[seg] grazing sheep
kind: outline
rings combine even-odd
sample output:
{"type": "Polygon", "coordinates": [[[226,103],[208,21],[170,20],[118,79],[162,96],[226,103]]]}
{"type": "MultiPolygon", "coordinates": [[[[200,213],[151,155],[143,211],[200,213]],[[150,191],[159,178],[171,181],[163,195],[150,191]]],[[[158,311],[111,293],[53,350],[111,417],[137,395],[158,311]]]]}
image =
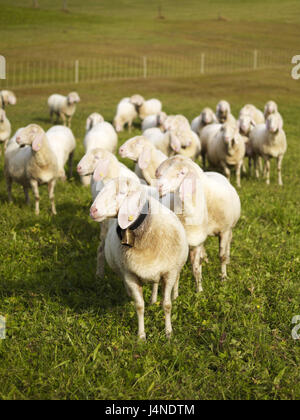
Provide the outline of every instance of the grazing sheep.
{"type": "Polygon", "coordinates": [[[104,119],[102,115],[98,113],[94,112],[96,113],[92,113],[87,119],[86,124],[86,132],[90,131],[94,126],[100,123],[104,122],[104,119]]]}
{"type": "Polygon", "coordinates": [[[135,107],[139,117],[143,120],[148,116],[161,113],[162,109],[162,104],[159,100],[155,99],[150,99],[146,101],[141,95],[133,95],[130,99],[131,102],[135,107]]]}
{"type": "Polygon", "coordinates": [[[166,155],[156,148],[150,140],[143,136],[137,136],[131,139],[130,139],[123,144],[119,149],[119,153],[122,158],[128,158],[136,162],[138,162],[135,169],[135,173],[139,176],[139,178],[145,179],[148,184],[152,185],[156,184],[156,179],[155,174],[156,170],[162,162],[168,158],[166,155]]]}
{"type": "Polygon", "coordinates": [[[1,108],[4,109],[8,105],[16,105],[17,102],[15,94],[11,91],[7,90],[3,90],[1,91],[0,92],[0,110],[1,108]]]}
{"type": "Polygon", "coordinates": [[[202,129],[206,126],[214,123],[218,123],[217,117],[211,108],[204,108],[199,116],[194,119],[191,124],[191,129],[200,137],[202,129]]]}
{"type": "Polygon", "coordinates": [[[230,123],[234,125],[236,123],[236,119],[235,118],[231,113],[231,109],[230,105],[227,101],[223,100],[219,102],[216,108],[216,114],[218,121],[222,124],[226,122],[230,123]]]}
{"type": "Polygon", "coordinates": [[[158,284],[162,279],[163,289],[163,306],[165,314],[165,331],[168,338],[172,335],[171,312],[172,304],[171,297],[176,298],[180,273],[188,257],[188,245],[184,228],[174,213],[162,205],[156,199],[149,197],[141,185],[131,180],[125,179],[121,180],[114,180],[106,185],[96,199],[91,209],[91,217],[99,223],[108,218],[118,217],[111,225],[105,243],[105,258],[112,270],[122,278],[127,292],[134,300],[138,317],[138,338],[144,340],[146,337],[144,325],[144,303],[142,285],[148,283],[158,284]]]}
{"type": "Polygon", "coordinates": [[[263,113],[257,108],[253,105],[251,104],[247,104],[240,110],[239,117],[240,118],[244,116],[249,116],[256,125],[258,124],[262,124],[265,122],[265,118],[263,113]]]}
{"type": "Polygon", "coordinates": [[[64,167],[67,161],[69,162],[69,178],[71,178],[73,174],[73,163],[74,153],[76,146],[76,141],[74,136],[70,128],[63,126],[52,126],[46,133],[49,143],[56,156],[59,170],[59,177],[64,181],[66,180],[66,176],[64,167]]]}
{"type": "Polygon", "coordinates": [[[207,145],[207,157],[212,166],[223,169],[226,176],[230,181],[230,166],[235,166],[237,187],[241,187],[240,176],[246,149],[244,138],[239,133],[238,125],[233,126],[231,123],[225,123],[215,135],[211,137],[207,145]]]}
{"type": "Polygon", "coordinates": [[[269,186],[270,182],[270,158],[277,158],[278,183],[281,187],[283,185],[282,178],[281,169],[283,157],[287,149],[286,135],[282,127],[282,120],[279,113],[272,113],[267,117],[266,124],[257,125],[250,133],[250,141],[254,156],[254,165],[257,179],[260,176],[257,168],[257,161],[258,157],[263,157],[265,164],[264,172],[266,173],[266,181],[269,186]]]}
{"type": "MultiPolygon", "coordinates": [[[[9,121],[6,116],[5,110],[0,108],[0,143],[3,143],[4,147],[4,153],[6,150],[7,144],[11,134],[11,125],[9,121]]],[[[0,148],[0,156],[2,152],[2,151],[0,148]]]]}
{"type": "Polygon", "coordinates": [[[160,113],[147,116],[142,122],[142,130],[143,132],[148,129],[156,127],[161,128],[162,128],[163,124],[167,117],[167,114],[164,112],[160,112],[160,113]]]}
{"type": "Polygon", "coordinates": [[[175,192],[183,204],[179,209],[174,209],[184,226],[190,248],[190,258],[192,263],[194,276],[196,281],[196,288],[197,292],[202,292],[202,264],[206,257],[204,246],[205,241],[208,236],[218,236],[220,245],[219,253],[223,281],[227,276],[227,265],[230,259],[230,249],[232,237],[232,230],[237,223],[240,217],[241,207],[239,196],[234,188],[223,175],[212,172],[203,172],[201,168],[191,160],[180,156],[174,156],[161,164],[156,173],[160,195],[164,195],[170,192],[175,192]]]}
{"type": "MultiPolygon", "coordinates": [[[[86,153],[91,150],[100,148],[108,151],[115,154],[116,150],[118,141],[118,136],[113,126],[109,123],[104,121],[95,125],[91,130],[86,133],[84,140],[84,147],[86,153]]],[[[91,177],[89,176],[82,176],[81,179],[83,186],[90,186],[91,177]]]]}
{"type": "Polygon", "coordinates": [[[134,105],[130,102],[130,98],[123,98],[119,103],[117,107],[116,114],[114,118],[114,126],[117,132],[120,132],[124,130],[124,127],[127,123],[128,127],[130,133],[131,131],[132,125],[135,118],[137,118],[138,114],[134,105]]]}
{"type": "Polygon", "coordinates": [[[9,141],[5,156],[5,174],[7,186],[9,202],[12,202],[12,183],[16,182],[22,185],[24,190],[26,202],[29,203],[29,196],[28,191],[31,186],[35,199],[35,212],[38,216],[40,212],[39,202],[40,200],[39,191],[39,185],[48,184],[49,197],[51,202],[52,212],[55,216],[56,212],[54,189],[55,189],[56,181],[59,176],[59,169],[56,156],[50,145],[45,132],[42,128],[34,124],[28,126],[18,131],[16,135],[9,141]]]}
{"type": "Polygon", "coordinates": [[[61,118],[65,126],[71,127],[71,121],[74,114],[76,110],[76,105],[80,102],[80,98],[77,92],[72,92],[67,95],[69,96],[64,96],[57,94],[51,95],[48,99],[48,104],[50,111],[50,115],[51,123],[53,123],[53,117],[55,113],[57,116],[57,123],[59,118],[61,118]]]}

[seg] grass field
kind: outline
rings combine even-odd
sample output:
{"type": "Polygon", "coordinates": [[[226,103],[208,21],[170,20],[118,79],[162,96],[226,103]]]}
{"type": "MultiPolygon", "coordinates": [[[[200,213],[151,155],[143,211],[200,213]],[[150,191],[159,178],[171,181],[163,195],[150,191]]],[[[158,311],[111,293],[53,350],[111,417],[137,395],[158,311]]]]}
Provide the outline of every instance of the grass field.
{"type": "MultiPolygon", "coordinates": [[[[268,71],[219,76],[207,76],[195,79],[164,79],[111,82],[75,86],[83,100],[74,119],[73,129],[77,139],[76,164],[82,156],[85,118],[96,109],[111,121],[119,98],[138,91],[146,97],[160,97],[167,113],[182,113],[191,119],[205,106],[214,107],[223,96],[231,102],[234,114],[248,101],[261,107],[271,98],[278,102],[284,119],[288,142],[288,150],[283,162],[283,188],[277,187],[274,163],[269,187],[262,181],[244,176],[240,193],[243,211],[241,219],[235,230],[228,282],[220,283],[217,239],[211,238],[206,246],[211,262],[204,267],[204,293],[196,296],[190,265],[186,264],[181,277],[179,296],[172,310],[174,336],[170,343],[165,340],[163,311],[160,305],[146,306],[145,323],[148,339],[146,343],[136,342],[137,323],[134,305],[126,296],[123,284],[107,267],[105,278],[96,281],[94,276],[99,227],[89,219],[90,193],[82,188],[77,175],[67,184],[59,183],[56,191],[58,216],[52,218],[45,188],[41,188],[41,216],[35,217],[32,206],[26,208],[21,188],[14,187],[15,204],[8,206],[3,173],[3,159],[0,157],[0,314],[7,319],[7,340],[0,340],[0,399],[300,399],[300,342],[292,339],[292,317],[300,315],[299,294],[299,245],[300,241],[299,184],[300,81],[292,80],[288,71],[268,71]]],[[[266,1],[264,8],[259,1],[249,14],[247,1],[207,2],[199,11],[199,2],[189,0],[190,9],[182,7],[183,2],[162,2],[166,19],[158,23],[166,26],[160,32],[154,28],[155,8],[149,18],[145,19],[146,2],[130,1],[102,1],[92,9],[88,7],[98,2],[86,1],[86,12],[80,10],[80,1],[68,2],[76,5],[69,15],[56,11],[53,5],[61,2],[39,1],[52,10],[19,9],[25,2],[15,1],[15,8],[9,2],[1,0],[1,28],[0,53],[10,57],[34,55],[40,59],[63,52],[71,57],[96,51],[97,39],[102,39],[103,52],[111,49],[115,55],[122,50],[119,41],[124,33],[123,47],[139,54],[145,45],[163,52],[172,43],[174,48],[192,54],[199,44],[231,48],[250,44],[251,48],[258,44],[281,49],[285,41],[296,50],[299,38],[299,7],[296,1],[266,1]],[[67,29],[72,36],[60,38],[54,19],[62,32],[73,15],[77,24],[67,29]],[[207,24],[208,19],[224,29],[214,34],[207,24]],[[96,18],[102,19],[104,37],[96,30],[96,18]],[[230,22],[217,22],[218,13],[230,18],[230,22]],[[182,34],[175,44],[172,34],[176,29],[182,34]],[[125,32],[128,18],[132,26],[125,32]],[[135,5],[129,14],[127,5],[135,5]],[[203,25],[191,25],[203,19],[203,25]],[[46,25],[47,15],[51,21],[46,25]]],[[[35,121],[46,129],[50,127],[45,100],[56,89],[52,87],[16,90],[18,105],[7,110],[14,129],[35,121]]],[[[131,136],[124,131],[119,138],[121,144],[131,136]]],[[[146,286],[144,299],[149,302],[151,288],[146,286]]],[[[61,93],[71,90],[69,86],[58,86],[61,93]]],[[[133,135],[140,132],[137,121],[133,135]]]]}

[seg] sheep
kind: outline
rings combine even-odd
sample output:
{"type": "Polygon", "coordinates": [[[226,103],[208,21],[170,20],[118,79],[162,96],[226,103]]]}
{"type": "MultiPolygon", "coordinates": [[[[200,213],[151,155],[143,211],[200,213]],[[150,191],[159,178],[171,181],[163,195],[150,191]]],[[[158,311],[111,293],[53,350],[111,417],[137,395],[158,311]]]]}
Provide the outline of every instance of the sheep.
{"type": "MultiPolygon", "coordinates": [[[[283,124],[283,119],[281,115],[278,110],[278,106],[277,103],[271,100],[267,102],[264,109],[264,114],[265,120],[266,122],[269,115],[274,113],[278,114],[278,118],[280,119],[280,124],[282,127],[283,129],[284,122],[283,124]]],[[[262,123],[264,123],[263,121],[262,123]]]]}
{"type": "Polygon", "coordinates": [[[135,118],[137,118],[138,114],[134,105],[130,102],[130,98],[123,98],[119,103],[117,107],[116,114],[114,118],[114,126],[117,132],[120,132],[124,130],[124,127],[127,123],[128,127],[130,133],[131,131],[132,125],[135,118]]]}
{"type": "MultiPolygon", "coordinates": [[[[115,178],[120,178],[122,177],[131,178],[137,182],[140,182],[138,176],[118,160],[113,154],[106,150],[99,148],[88,151],[78,164],[77,171],[81,177],[91,177],[91,189],[93,200],[93,202],[106,183],[115,178]]],[[[108,224],[104,223],[102,226],[100,234],[100,243],[97,256],[97,269],[96,276],[101,278],[104,273],[104,245],[106,236],[108,229],[108,224]]]]}
{"type": "Polygon", "coordinates": [[[149,115],[158,114],[162,111],[162,103],[157,99],[150,99],[146,101],[141,95],[133,95],[130,99],[131,102],[135,107],[139,117],[143,120],[149,115]]]}
{"type": "Polygon", "coordinates": [[[219,102],[216,108],[216,115],[219,122],[223,124],[223,123],[228,122],[234,125],[236,123],[236,119],[235,118],[231,113],[231,109],[230,105],[227,101],[223,100],[219,102]]]}
{"type": "Polygon", "coordinates": [[[254,105],[250,104],[246,104],[240,111],[239,115],[239,119],[244,116],[249,116],[255,124],[262,124],[265,122],[265,118],[263,113],[257,108],[254,105]]]}
{"type": "Polygon", "coordinates": [[[237,187],[241,186],[240,179],[244,156],[246,151],[245,140],[239,133],[239,129],[238,125],[233,126],[231,123],[225,123],[220,128],[218,132],[210,138],[207,144],[207,157],[212,166],[222,168],[224,171],[226,176],[230,181],[230,166],[235,166],[237,187]]]}
{"type": "Polygon", "coordinates": [[[222,125],[218,123],[213,123],[204,127],[201,131],[200,139],[201,145],[201,149],[202,163],[204,168],[206,167],[206,163],[207,147],[209,141],[220,129],[222,125]]]}
{"type": "Polygon", "coordinates": [[[50,145],[56,156],[59,170],[59,177],[64,181],[66,180],[66,176],[65,172],[64,167],[67,161],[69,162],[69,178],[71,178],[73,174],[73,163],[74,153],[76,146],[76,141],[74,136],[70,128],[63,126],[54,126],[46,132],[47,139],[50,145]]]}
{"type": "Polygon", "coordinates": [[[286,135],[282,127],[282,120],[279,113],[271,113],[267,118],[266,123],[257,126],[250,132],[250,141],[254,156],[254,165],[257,179],[260,176],[257,168],[257,161],[258,157],[263,157],[265,164],[264,171],[266,174],[266,182],[268,186],[270,183],[270,158],[277,158],[278,183],[281,187],[283,185],[282,178],[281,169],[283,157],[287,149],[286,135]]]}
{"type": "Polygon", "coordinates": [[[239,197],[235,189],[223,175],[212,172],[205,172],[194,162],[181,156],[174,156],[163,162],[157,170],[156,175],[158,179],[158,187],[161,197],[170,192],[175,192],[183,205],[175,210],[186,231],[188,241],[190,248],[190,258],[192,263],[194,276],[196,281],[196,288],[197,292],[203,291],[202,284],[202,264],[206,257],[206,253],[204,248],[204,244],[208,236],[218,236],[220,245],[219,254],[221,265],[222,280],[227,279],[227,265],[230,260],[230,249],[232,238],[232,231],[240,217],[241,209],[241,205],[239,197]]]}
{"type": "Polygon", "coordinates": [[[42,128],[34,124],[28,126],[18,131],[14,137],[9,141],[5,156],[5,176],[7,185],[8,197],[9,202],[12,202],[12,183],[17,182],[23,186],[26,201],[29,205],[29,196],[28,191],[31,186],[35,199],[35,212],[38,216],[40,212],[39,200],[40,202],[39,189],[39,185],[48,184],[49,197],[51,203],[52,213],[56,216],[55,197],[54,192],[57,178],[59,177],[59,170],[57,158],[49,143],[46,134],[42,128]]]}
{"type": "Polygon", "coordinates": [[[100,123],[104,122],[104,119],[102,115],[96,112],[94,113],[93,113],[87,118],[86,125],[86,132],[90,131],[94,126],[100,123]]]}
{"type": "Polygon", "coordinates": [[[57,116],[57,123],[59,118],[61,118],[65,126],[71,127],[71,121],[74,114],[76,110],[76,104],[80,102],[80,98],[77,92],[72,92],[67,95],[69,96],[64,96],[57,94],[51,95],[48,99],[48,107],[49,105],[51,123],[53,123],[53,117],[55,113],[57,116]]]}
{"type": "Polygon", "coordinates": [[[177,297],[180,273],[188,257],[188,245],[186,235],[183,227],[176,215],[153,198],[147,195],[142,185],[131,180],[123,179],[112,181],[105,186],[92,205],[90,213],[93,220],[99,223],[108,218],[117,217],[111,224],[105,243],[105,257],[111,269],[122,278],[127,292],[134,300],[138,318],[138,336],[142,341],[146,339],[144,324],[144,303],[142,287],[145,283],[157,284],[162,280],[164,292],[163,305],[165,316],[165,331],[167,338],[171,338],[172,330],[171,318],[172,300],[177,297]]]}
{"type": "Polygon", "coordinates": [[[8,105],[16,105],[17,101],[15,94],[11,91],[7,90],[3,90],[1,91],[0,92],[0,109],[6,109],[4,108],[8,105]]]}
{"type": "Polygon", "coordinates": [[[206,126],[214,123],[218,123],[217,117],[211,108],[204,108],[201,113],[198,117],[194,118],[191,124],[191,129],[200,137],[202,129],[206,126]]]}
{"type": "Polygon", "coordinates": [[[142,135],[152,142],[153,145],[159,150],[166,155],[169,156],[170,153],[172,153],[172,149],[170,147],[170,133],[168,132],[162,132],[161,129],[157,128],[153,127],[155,128],[150,128],[146,130],[142,133],[142,135]]]}
{"type": "MultiPolygon", "coordinates": [[[[99,148],[104,149],[114,154],[116,151],[118,140],[118,136],[113,126],[109,123],[104,121],[95,125],[91,130],[86,133],[84,140],[84,144],[85,152],[91,151],[93,149],[97,149],[99,148]]],[[[81,181],[84,186],[90,186],[91,177],[89,176],[82,176],[81,181]]]]}
{"type": "Polygon", "coordinates": [[[143,132],[148,129],[156,127],[161,128],[162,128],[162,126],[167,117],[167,114],[164,112],[160,112],[160,113],[147,116],[142,122],[142,130],[143,132]]]}
{"type": "Polygon", "coordinates": [[[128,158],[136,162],[138,162],[135,169],[135,173],[141,178],[146,180],[149,185],[153,185],[156,183],[155,172],[161,163],[169,157],[157,149],[155,147],[152,142],[143,136],[137,136],[128,140],[119,148],[119,153],[122,158],[128,158]]]}
{"type": "MultiPolygon", "coordinates": [[[[10,122],[6,116],[5,110],[0,108],[0,143],[3,143],[4,153],[6,150],[7,144],[11,134],[11,126],[10,122]]],[[[0,156],[2,152],[2,151],[0,148],[0,156]]]]}

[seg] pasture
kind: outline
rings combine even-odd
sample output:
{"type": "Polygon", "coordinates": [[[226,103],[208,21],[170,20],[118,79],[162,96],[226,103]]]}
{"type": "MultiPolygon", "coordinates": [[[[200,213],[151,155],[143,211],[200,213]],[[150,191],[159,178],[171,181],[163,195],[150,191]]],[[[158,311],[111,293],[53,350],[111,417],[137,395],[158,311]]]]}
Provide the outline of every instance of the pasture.
{"type": "MultiPolygon", "coordinates": [[[[59,183],[56,190],[57,216],[51,216],[46,188],[41,188],[41,215],[34,216],[33,205],[26,207],[21,187],[14,186],[14,205],[8,205],[3,170],[3,157],[0,157],[0,315],[7,317],[7,338],[0,341],[0,399],[300,399],[300,342],[292,339],[292,317],[300,314],[299,295],[300,247],[299,184],[300,81],[291,79],[289,62],[286,69],[185,78],[115,81],[93,84],[65,85],[15,89],[19,104],[6,110],[14,130],[34,122],[48,130],[50,123],[46,104],[48,96],[56,91],[63,93],[76,89],[82,100],[73,119],[72,128],[77,140],[75,164],[82,158],[85,121],[90,112],[99,111],[108,121],[112,121],[117,103],[121,98],[137,92],[147,98],[156,97],[162,100],[166,113],[181,113],[191,120],[206,106],[214,108],[219,100],[225,98],[231,103],[234,116],[245,103],[253,103],[261,109],[270,98],[277,102],[285,122],[288,150],[283,161],[283,188],[277,187],[274,161],[271,167],[271,184],[268,188],[263,180],[244,175],[239,192],[242,204],[242,217],[234,232],[231,263],[228,269],[229,277],[226,283],[220,282],[217,238],[209,238],[207,248],[210,262],[204,266],[204,293],[196,295],[190,263],[185,266],[180,279],[179,297],[174,304],[172,315],[174,334],[170,343],[165,339],[163,311],[159,304],[150,307],[151,286],[145,287],[147,343],[136,342],[137,320],[133,302],[127,298],[123,284],[108,268],[103,279],[95,280],[99,226],[89,218],[90,192],[82,187],[77,174],[67,183],[59,183]]],[[[65,14],[57,10],[60,2],[40,1],[43,9],[35,11],[22,6],[26,2],[1,0],[0,31],[0,53],[11,59],[29,57],[42,59],[63,54],[70,59],[100,53],[122,53],[143,54],[146,47],[148,54],[183,51],[192,55],[199,46],[210,48],[254,48],[258,47],[298,49],[300,5],[289,0],[207,2],[200,7],[196,0],[162,2],[164,19],[156,20],[156,10],[137,0],[85,1],[86,11],[81,9],[79,0],[69,1],[71,12],[65,14]],[[219,14],[229,19],[218,21],[219,14]]],[[[137,120],[132,134],[121,132],[118,144],[141,132],[137,120]]],[[[123,161],[132,168],[132,161],[123,161]]]]}

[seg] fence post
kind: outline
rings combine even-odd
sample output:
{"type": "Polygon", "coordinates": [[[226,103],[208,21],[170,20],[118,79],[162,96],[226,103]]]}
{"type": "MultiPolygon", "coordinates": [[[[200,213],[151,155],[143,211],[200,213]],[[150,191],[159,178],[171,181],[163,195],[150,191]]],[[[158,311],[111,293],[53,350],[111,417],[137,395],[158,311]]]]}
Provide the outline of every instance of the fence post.
{"type": "Polygon", "coordinates": [[[254,61],[253,66],[254,70],[257,70],[258,66],[258,50],[254,50],[254,61]]]}
{"type": "Polygon", "coordinates": [[[79,82],[79,60],[76,60],[75,63],[75,84],[78,84],[79,82]]]}
{"type": "Polygon", "coordinates": [[[201,74],[204,74],[205,72],[205,55],[203,52],[201,55],[201,74]]]}
{"type": "Polygon", "coordinates": [[[147,77],[147,57],[145,56],[143,56],[143,76],[145,80],[147,77]]]}

